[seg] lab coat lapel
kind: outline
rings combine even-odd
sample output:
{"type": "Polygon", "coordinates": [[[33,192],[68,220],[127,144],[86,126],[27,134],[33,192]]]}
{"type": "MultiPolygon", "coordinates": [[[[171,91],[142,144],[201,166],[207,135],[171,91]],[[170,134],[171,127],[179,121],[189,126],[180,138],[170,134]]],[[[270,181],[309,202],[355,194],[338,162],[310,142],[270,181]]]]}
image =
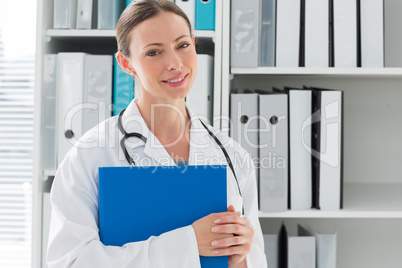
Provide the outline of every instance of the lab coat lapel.
{"type": "Polygon", "coordinates": [[[188,106],[187,109],[190,116],[191,122],[190,145],[189,161],[189,165],[214,165],[221,164],[220,153],[216,151],[218,145],[214,141],[205,128],[201,123],[199,118],[196,116],[194,114],[188,106]]]}
{"type": "Polygon", "coordinates": [[[131,156],[133,157],[134,152],[137,149],[143,148],[143,153],[154,161],[141,161],[138,165],[159,165],[168,166],[175,165],[174,161],[169,155],[163,146],[159,141],[153,134],[149,129],[144,120],[140,112],[134,99],[129,105],[123,116],[123,126],[127,133],[135,132],[140,133],[148,139],[145,145],[141,145],[142,141],[135,140],[131,143],[125,142],[131,156]]]}

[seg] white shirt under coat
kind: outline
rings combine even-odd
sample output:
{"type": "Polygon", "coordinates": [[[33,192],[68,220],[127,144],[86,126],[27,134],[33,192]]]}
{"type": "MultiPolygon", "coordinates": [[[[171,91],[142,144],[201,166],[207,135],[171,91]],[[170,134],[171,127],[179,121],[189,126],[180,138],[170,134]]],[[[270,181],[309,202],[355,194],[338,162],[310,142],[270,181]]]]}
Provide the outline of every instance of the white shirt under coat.
{"type": "MultiPolygon", "coordinates": [[[[120,140],[122,136],[117,125],[118,117],[116,116],[103,122],[80,138],[69,152],[59,167],[51,189],[52,212],[47,257],[48,267],[81,267],[85,268],[94,267],[100,268],[120,267],[145,267],[200,268],[198,248],[195,233],[191,225],[170,231],[159,236],[151,237],[145,241],[128,243],[120,247],[103,245],[99,238],[98,203],[98,167],[125,166],[129,165],[120,146],[120,140]]],[[[263,238],[258,217],[256,177],[249,154],[230,138],[220,132],[211,129],[225,147],[233,163],[243,197],[239,195],[237,185],[231,169],[227,167],[227,187],[228,205],[233,204],[237,211],[241,211],[244,204],[244,215],[251,220],[256,232],[251,250],[247,257],[248,268],[262,268],[267,267],[263,244],[263,238]]],[[[127,133],[138,132],[148,138],[146,143],[136,138],[131,138],[125,142],[130,155],[139,166],[155,165],[171,166],[176,164],[146,125],[134,100],[128,107],[123,116],[123,125],[127,133]]],[[[222,151],[202,125],[197,117],[190,113],[191,123],[189,165],[226,164],[226,159],[222,151]]],[[[142,220],[144,216],[139,215],[138,220],[142,220]]]]}

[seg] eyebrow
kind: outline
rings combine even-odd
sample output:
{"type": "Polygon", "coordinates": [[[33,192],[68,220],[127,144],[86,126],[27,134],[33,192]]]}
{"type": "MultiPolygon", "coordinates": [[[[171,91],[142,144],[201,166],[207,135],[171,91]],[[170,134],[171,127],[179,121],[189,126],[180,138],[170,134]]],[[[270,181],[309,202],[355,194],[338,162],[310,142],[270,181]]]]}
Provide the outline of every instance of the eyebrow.
{"type": "MultiPolygon", "coordinates": [[[[144,49],[150,46],[163,46],[163,44],[161,43],[151,43],[147,45],[144,47],[144,49]]],[[[173,41],[176,42],[185,37],[191,37],[188,35],[182,35],[180,36],[173,41]]]]}

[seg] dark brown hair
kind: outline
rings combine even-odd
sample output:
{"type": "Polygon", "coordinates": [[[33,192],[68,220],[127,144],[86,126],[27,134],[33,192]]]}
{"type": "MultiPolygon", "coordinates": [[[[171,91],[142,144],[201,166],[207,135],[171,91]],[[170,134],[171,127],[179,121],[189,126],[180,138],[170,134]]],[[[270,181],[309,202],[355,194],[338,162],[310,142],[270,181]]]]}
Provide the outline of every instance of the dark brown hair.
{"type": "Polygon", "coordinates": [[[171,12],[180,16],[184,19],[188,26],[191,34],[191,24],[188,18],[184,12],[174,3],[167,0],[134,0],[128,5],[121,15],[117,23],[116,30],[116,36],[118,51],[121,51],[126,57],[130,56],[129,46],[131,38],[130,33],[132,29],[140,23],[150,18],[154,17],[163,12],[171,12]]]}

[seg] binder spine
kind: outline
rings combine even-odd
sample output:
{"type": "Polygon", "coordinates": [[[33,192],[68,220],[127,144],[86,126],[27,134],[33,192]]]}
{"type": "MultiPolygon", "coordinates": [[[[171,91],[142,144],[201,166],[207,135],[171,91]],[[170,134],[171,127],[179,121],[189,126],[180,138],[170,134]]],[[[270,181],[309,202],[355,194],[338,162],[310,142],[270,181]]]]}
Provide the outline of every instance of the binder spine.
{"type": "MultiPolygon", "coordinates": [[[[321,151],[320,145],[321,129],[321,93],[317,90],[313,90],[312,93],[312,132],[311,149],[319,153],[321,151]]],[[[320,209],[319,199],[320,195],[320,159],[312,155],[312,207],[315,208],[320,209]]]]}
{"type": "Polygon", "coordinates": [[[258,52],[259,50],[259,23],[260,25],[259,16],[260,18],[259,0],[253,0],[247,1],[241,0],[232,0],[231,17],[231,66],[236,67],[257,67],[259,60],[258,52]]]}
{"type": "Polygon", "coordinates": [[[304,67],[305,65],[305,33],[306,13],[306,0],[301,0],[300,9],[300,28],[299,47],[299,67],[304,67]]]}
{"type": "Polygon", "coordinates": [[[43,77],[42,115],[44,116],[42,123],[43,135],[41,135],[41,147],[42,163],[43,169],[52,170],[56,169],[56,99],[57,99],[56,92],[57,70],[57,54],[53,54],[44,56],[43,77]]]}
{"type": "Polygon", "coordinates": [[[329,42],[328,45],[329,52],[328,59],[329,67],[334,67],[334,0],[329,0],[329,11],[328,9],[329,15],[329,27],[328,32],[329,36],[328,37],[329,42]]]}
{"type": "Polygon", "coordinates": [[[113,86],[113,115],[118,115],[121,111],[127,107],[134,97],[134,77],[124,72],[121,68],[116,58],[114,56],[114,63],[113,86]]]}
{"type": "Polygon", "coordinates": [[[361,11],[360,0],[356,0],[356,4],[357,6],[356,10],[357,22],[357,33],[356,31],[357,39],[357,67],[362,67],[362,63],[361,59],[362,55],[361,48],[361,11]]]}
{"type": "Polygon", "coordinates": [[[266,66],[273,67],[275,66],[276,36],[276,0],[261,0],[261,6],[260,33],[259,59],[259,66],[266,66]]]}
{"type": "Polygon", "coordinates": [[[215,30],[215,0],[196,0],[195,9],[195,29],[198,30],[215,30]]]}

